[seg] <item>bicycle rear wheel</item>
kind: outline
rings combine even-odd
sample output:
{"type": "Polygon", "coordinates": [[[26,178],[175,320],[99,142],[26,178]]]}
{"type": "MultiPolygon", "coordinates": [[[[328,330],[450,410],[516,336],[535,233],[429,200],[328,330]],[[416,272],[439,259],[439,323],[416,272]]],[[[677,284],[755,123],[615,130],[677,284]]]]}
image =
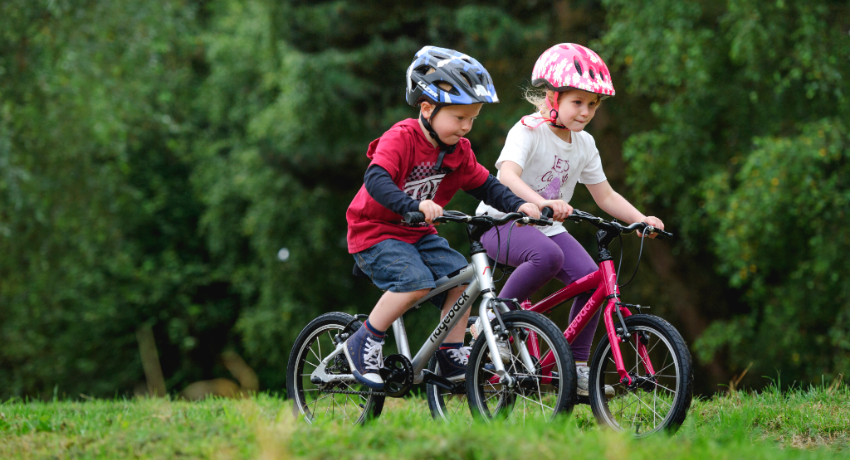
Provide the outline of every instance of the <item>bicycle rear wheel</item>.
{"type": "MultiPolygon", "coordinates": [[[[311,375],[324,359],[336,349],[336,345],[347,338],[347,334],[358,328],[359,324],[355,321],[350,330],[343,331],[355,318],[349,314],[338,312],[323,314],[314,320],[300,333],[293,346],[287,368],[287,390],[289,398],[294,400],[293,414],[297,417],[300,413],[308,423],[332,421],[355,425],[363,424],[369,419],[379,416],[382,410],[385,396],[362,385],[345,382],[322,384],[311,383],[311,375]]],[[[327,374],[352,374],[344,353],[339,353],[328,365],[326,369],[327,374]]]]}
{"type": "MultiPolygon", "coordinates": [[[[472,414],[486,420],[511,416],[512,420],[524,423],[533,420],[549,421],[559,414],[571,412],[575,404],[577,378],[574,361],[569,346],[561,332],[551,320],[540,314],[526,311],[513,311],[501,316],[512,338],[510,345],[511,355],[505,366],[509,375],[516,380],[512,387],[502,384],[493,367],[489,349],[483,337],[476,341],[470,353],[467,374],[467,396],[472,414]],[[524,364],[519,355],[519,343],[524,343],[528,349],[535,336],[539,350],[539,356],[544,357],[551,351],[553,362],[551,369],[543,370],[540,360],[533,358],[534,366],[530,368],[524,364]]],[[[501,328],[495,319],[492,324],[495,331],[501,328]]]]}
{"type": "Polygon", "coordinates": [[[655,316],[639,314],[625,318],[625,324],[632,337],[626,342],[619,343],[626,370],[636,383],[629,387],[621,382],[615,366],[609,338],[604,336],[598,345],[590,368],[589,389],[590,404],[597,421],[618,431],[632,432],[636,437],[644,437],[663,430],[673,433],[681,426],[685,419],[692,400],[693,374],[692,360],[684,340],[672,325],[663,319],[655,316]],[[648,365],[638,352],[638,342],[642,342],[647,352],[648,360],[655,372],[647,372],[648,365]],[[605,394],[605,385],[613,386],[615,393],[610,399],[605,394]]]}

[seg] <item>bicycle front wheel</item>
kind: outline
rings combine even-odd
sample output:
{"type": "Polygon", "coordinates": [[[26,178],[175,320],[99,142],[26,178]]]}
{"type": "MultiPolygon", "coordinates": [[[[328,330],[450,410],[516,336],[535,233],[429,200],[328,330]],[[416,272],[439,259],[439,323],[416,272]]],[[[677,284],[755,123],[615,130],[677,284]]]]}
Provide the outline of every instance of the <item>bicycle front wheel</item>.
{"type": "MultiPolygon", "coordinates": [[[[524,423],[533,420],[549,421],[559,414],[571,412],[575,404],[576,386],[577,381],[575,365],[569,346],[561,332],[551,320],[537,313],[525,311],[515,311],[501,315],[511,337],[509,357],[496,352],[496,359],[502,360],[508,374],[514,381],[513,385],[503,384],[495,372],[490,351],[483,337],[476,341],[470,353],[467,372],[467,396],[472,414],[487,420],[511,416],[512,420],[524,423]],[[533,367],[526,365],[520,357],[521,347],[525,347],[532,356],[533,367]]],[[[495,332],[500,329],[499,321],[491,322],[495,332]]]]}
{"type": "Polygon", "coordinates": [[[597,421],[616,430],[633,433],[637,437],[644,437],[662,430],[674,433],[684,421],[692,400],[693,374],[692,360],[684,339],[671,324],[660,317],[638,314],[625,318],[626,327],[631,336],[630,340],[620,343],[620,349],[626,370],[634,383],[630,385],[622,383],[614,362],[611,345],[607,335],[603,337],[598,345],[590,368],[589,387],[590,404],[597,421]],[[605,396],[605,385],[614,388],[614,394],[605,396]]]}
{"type": "MultiPolygon", "coordinates": [[[[311,382],[311,375],[328,355],[335,351],[337,344],[343,342],[350,331],[343,330],[356,318],[348,314],[339,312],[323,314],[311,322],[299,335],[292,349],[287,369],[287,387],[288,397],[294,401],[293,412],[295,416],[302,415],[308,423],[335,421],[345,424],[357,425],[365,423],[369,419],[379,416],[383,407],[384,395],[359,384],[344,382],[317,384],[311,382]]],[[[342,374],[352,374],[344,353],[340,353],[327,364],[326,371],[327,375],[342,374]]],[[[353,330],[358,326],[355,322],[353,330]]]]}

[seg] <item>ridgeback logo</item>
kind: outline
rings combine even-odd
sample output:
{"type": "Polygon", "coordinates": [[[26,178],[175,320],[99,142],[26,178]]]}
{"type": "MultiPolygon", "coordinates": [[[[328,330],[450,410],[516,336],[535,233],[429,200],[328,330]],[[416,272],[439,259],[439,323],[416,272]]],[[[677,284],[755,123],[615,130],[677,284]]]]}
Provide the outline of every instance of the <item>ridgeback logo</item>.
{"type": "Polygon", "coordinates": [[[452,308],[447,314],[438,327],[429,339],[433,344],[444,332],[448,331],[448,326],[461,309],[469,299],[469,296],[465,291],[459,298],[452,308]]]}

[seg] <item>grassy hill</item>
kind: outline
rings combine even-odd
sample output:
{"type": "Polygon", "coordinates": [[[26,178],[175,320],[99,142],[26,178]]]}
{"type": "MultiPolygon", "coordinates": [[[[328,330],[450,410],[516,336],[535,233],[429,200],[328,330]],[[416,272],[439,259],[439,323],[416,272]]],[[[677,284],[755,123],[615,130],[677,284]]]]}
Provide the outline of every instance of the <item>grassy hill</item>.
{"type": "Polygon", "coordinates": [[[547,425],[524,426],[508,423],[462,425],[432,422],[425,399],[418,397],[388,401],[382,416],[365,427],[355,429],[335,425],[309,426],[292,418],[290,404],[279,397],[264,395],[242,400],[215,399],[197,403],[154,399],[35,402],[10,401],[0,404],[0,458],[198,458],[221,459],[332,458],[336,459],[463,458],[562,459],[566,457],[622,459],[728,459],[846,458],[850,450],[850,392],[846,386],[790,390],[783,393],[774,388],[759,394],[736,393],[694,402],[684,427],[673,437],[662,435],[639,441],[597,427],[587,406],[579,406],[572,416],[547,425]]]}

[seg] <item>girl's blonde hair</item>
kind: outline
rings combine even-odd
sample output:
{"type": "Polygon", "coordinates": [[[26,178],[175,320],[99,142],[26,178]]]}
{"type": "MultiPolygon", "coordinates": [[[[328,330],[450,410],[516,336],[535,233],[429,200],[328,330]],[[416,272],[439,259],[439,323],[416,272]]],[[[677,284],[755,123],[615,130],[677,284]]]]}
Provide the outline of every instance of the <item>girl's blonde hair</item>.
{"type": "MultiPolygon", "coordinates": [[[[547,106],[546,99],[550,98],[550,102],[554,102],[551,98],[553,98],[556,92],[546,88],[530,86],[525,88],[523,98],[536,107],[538,112],[546,116],[549,114],[549,107],[547,106]]],[[[601,96],[597,94],[597,107],[601,104],[602,100],[601,96]]],[[[560,93],[561,96],[572,90],[571,89],[560,93]]]]}

